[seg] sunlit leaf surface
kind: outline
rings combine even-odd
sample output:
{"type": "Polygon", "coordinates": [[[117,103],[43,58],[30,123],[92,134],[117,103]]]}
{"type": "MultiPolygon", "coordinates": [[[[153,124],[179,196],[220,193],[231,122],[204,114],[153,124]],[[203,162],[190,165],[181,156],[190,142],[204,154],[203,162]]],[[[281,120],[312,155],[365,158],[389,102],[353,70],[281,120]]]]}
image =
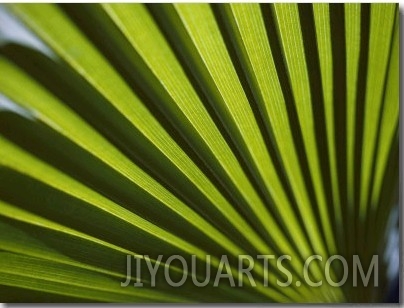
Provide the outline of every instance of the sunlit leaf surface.
{"type": "MultiPolygon", "coordinates": [[[[10,4],[1,6],[1,15],[8,20],[0,25],[0,299],[4,302],[361,302],[382,301],[389,285],[387,270],[390,261],[383,257],[391,228],[388,223],[392,209],[398,205],[399,46],[398,7],[393,4],[228,4],[10,4]],[[268,284],[263,281],[267,274],[263,260],[257,260],[252,272],[257,283],[254,287],[244,275],[242,287],[224,283],[214,286],[215,273],[223,269],[222,254],[234,261],[241,255],[290,255],[291,260],[286,267],[293,276],[293,283],[286,288],[279,285],[288,278],[270,261],[268,284]],[[351,271],[344,286],[334,287],[324,281],[325,262],[332,254],[345,257],[351,270],[354,255],[359,255],[366,270],[373,255],[379,255],[379,286],[353,286],[351,271]],[[160,267],[159,282],[163,279],[164,267],[177,282],[185,275],[187,282],[178,289],[162,283],[152,288],[152,277],[145,271],[140,281],[144,287],[120,286],[126,277],[126,264],[128,254],[160,267]],[[166,265],[171,255],[180,255],[189,261],[194,254],[200,268],[209,267],[212,273],[206,287],[196,287],[191,280],[203,281],[207,273],[185,271],[179,262],[166,265]],[[312,281],[324,280],[322,287],[312,287],[304,283],[303,265],[310,255],[321,255],[324,262],[312,262],[308,272],[312,281]]],[[[330,268],[330,274],[337,282],[343,274],[341,264],[335,261],[330,268]]],[[[237,280],[240,274],[237,262],[230,262],[228,273],[237,280]]]]}

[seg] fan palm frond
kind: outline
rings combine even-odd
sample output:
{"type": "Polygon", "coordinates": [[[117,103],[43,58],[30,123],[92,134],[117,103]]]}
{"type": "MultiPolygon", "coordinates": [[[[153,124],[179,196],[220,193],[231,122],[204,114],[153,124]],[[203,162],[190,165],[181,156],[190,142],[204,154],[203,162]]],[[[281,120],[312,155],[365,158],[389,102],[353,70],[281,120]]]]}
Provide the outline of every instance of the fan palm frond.
{"type": "Polygon", "coordinates": [[[398,203],[399,47],[398,6],[394,4],[62,4],[10,4],[2,8],[2,15],[21,24],[3,23],[0,59],[0,291],[1,301],[58,302],[356,302],[381,301],[389,285],[386,237],[396,226],[387,224],[398,203]],[[356,283],[352,276],[358,257],[366,270],[372,265],[374,255],[380,256],[376,276],[379,285],[356,283]],[[123,287],[129,262],[142,264],[142,274],[123,287]],[[255,263],[251,270],[255,283],[239,267],[252,258],[255,263]],[[336,287],[332,282],[344,280],[345,268],[343,259],[350,270],[345,284],[336,287]],[[186,281],[178,288],[166,283],[167,274],[173,282],[186,281]],[[204,287],[197,287],[206,277],[206,267],[212,271],[204,287]],[[172,256],[182,256],[188,263],[174,262],[172,256]],[[322,257],[311,262],[310,268],[305,267],[310,256],[322,257]],[[315,287],[307,283],[321,280],[323,285],[315,287]],[[280,256],[291,256],[280,267],[280,256]],[[17,36],[20,28],[31,36],[17,36]],[[159,271],[155,277],[149,270],[154,267],[159,271]],[[276,256],[269,263],[263,255],[276,256]],[[218,286],[216,272],[223,275],[218,286]],[[240,256],[249,256],[240,263],[240,256]]]}

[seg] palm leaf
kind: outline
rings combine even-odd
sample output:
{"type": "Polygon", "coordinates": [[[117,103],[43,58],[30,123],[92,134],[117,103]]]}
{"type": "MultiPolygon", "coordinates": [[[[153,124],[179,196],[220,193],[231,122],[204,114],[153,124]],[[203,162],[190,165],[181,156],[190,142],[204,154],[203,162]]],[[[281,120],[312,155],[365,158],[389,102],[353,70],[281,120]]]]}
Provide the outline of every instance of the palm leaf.
{"type": "MultiPolygon", "coordinates": [[[[304,283],[303,267],[309,255],[321,255],[324,262],[313,262],[308,271],[312,281],[324,280],[325,260],[336,254],[345,257],[351,269],[353,255],[358,255],[367,269],[373,255],[382,255],[386,249],[385,238],[396,229],[387,224],[398,201],[398,69],[399,55],[398,7],[392,4],[79,4],[11,4],[2,7],[1,15],[11,24],[1,29],[0,70],[0,248],[0,292],[2,301],[49,302],[355,302],[381,301],[389,285],[388,260],[379,258],[379,286],[353,286],[352,279],[339,288],[324,282],[319,288],[304,283]],[[285,267],[293,277],[293,283],[286,288],[281,285],[287,278],[276,263],[257,260],[252,271],[256,285],[245,275],[240,275],[239,255],[289,255],[292,259],[285,267]],[[143,269],[141,280],[142,288],[120,286],[126,275],[127,255],[160,269],[156,278],[143,269]],[[204,281],[207,266],[213,273],[225,270],[229,276],[216,286],[214,273],[204,287],[197,287],[193,280],[204,281]],[[171,255],[180,255],[190,262],[196,260],[199,268],[193,272],[170,260],[171,255]],[[176,282],[186,277],[186,283],[177,289],[163,283],[166,270],[176,282]],[[223,255],[228,257],[230,266],[223,266],[223,255]],[[160,283],[153,288],[154,277],[160,283]]],[[[332,280],[339,281],[344,269],[334,261],[329,269],[332,280]]]]}

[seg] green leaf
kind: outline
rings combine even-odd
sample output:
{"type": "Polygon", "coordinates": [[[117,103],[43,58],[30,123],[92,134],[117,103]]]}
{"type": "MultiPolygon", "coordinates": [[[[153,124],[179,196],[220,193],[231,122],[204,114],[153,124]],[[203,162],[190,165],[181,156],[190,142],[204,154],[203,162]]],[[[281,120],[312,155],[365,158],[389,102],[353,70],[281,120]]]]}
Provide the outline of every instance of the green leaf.
{"type": "Polygon", "coordinates": [[[397,4],[240,4],[27,4],[18,3],[2,5],[0,13],[7,17],[0,27],[0,295],[2,301],[49,302],[289,302],[381,302],[391,280],[388,274],[391,259],[379,257],[379,286],[354,286],[352,280],[353,255],[359,255],[363,265],[368,265],[374,255],[382,256],[389,247],[387,237],[398,229],[394,216],[398,205],[399,54],[399,14],[397,4]],[[338,260],[327,266],[326,260],[333,255],[344,256],[349,268],[348,281],[339,287],[331,286],[328,279],[338,282],[344,275],[344,268],[338,260]],[[133,276],[138,270],[132,269],[131,284],[126,288],[120,285],[127,277],[126,261],[136,259],[143,264],[140,277],[133,276]],[[251,283],[239,260],[240,255],[249,255],[255,260],[251,273],[257,285],[251,283]],[[193,272],[168,258],[180,254],[188,263],[196,256],[197,270],[193,272]],[[156,288],[152,286],[153,276],[147,269],[145,261],[158,267],[156,288]],[[166,272],[177,282],[186,276],[186,282],[179,288],[167,284],[166,272]],[[204,281],[207,267],[211,273],[206,287],[197,287],[192,280],[204,281]],[[305,274],[305,262],[313,255],[320,255],[324,260],[313,260],[305,274]],[[281,269],[278,257],[284,255],[292,257],[281,269]],[[267,267],[259,255],[274,255],[267,267]],[[307,279],[323,282],[321,287],[309,286],[307,279]],[[287,270],[292,277],[291,284],[284,288],[287,270]],[[132,285],[138,277],[144,285],[141,289],[132,285]],[[222,277],[218,286],[214,283],[221,271],[222,277]],[[220,261],[228,257],[229,267],[220,261]]]}

